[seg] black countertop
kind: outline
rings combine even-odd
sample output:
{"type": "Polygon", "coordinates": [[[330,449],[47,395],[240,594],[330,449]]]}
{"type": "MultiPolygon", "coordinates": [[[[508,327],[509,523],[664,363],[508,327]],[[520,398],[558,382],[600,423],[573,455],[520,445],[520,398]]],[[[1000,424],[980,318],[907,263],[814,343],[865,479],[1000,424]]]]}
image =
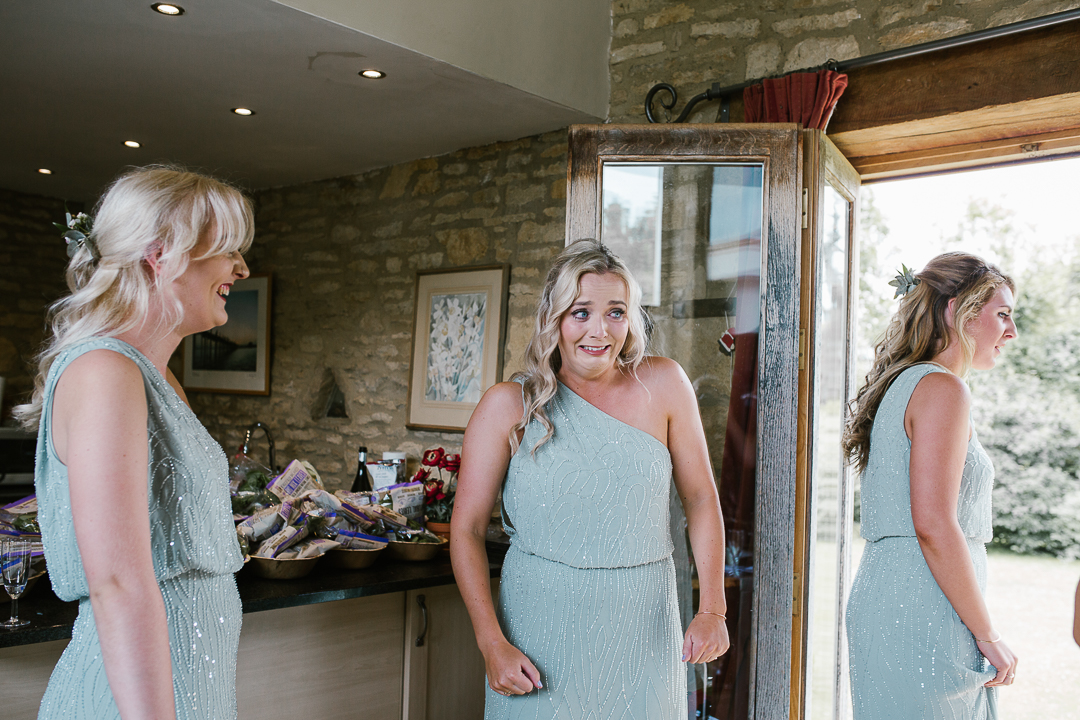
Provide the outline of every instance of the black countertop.
{"type": "MultiPolygon", "coordinates": [[[[259,577],[248,567],[237,573],[237,585],[245,613],[269,610],[446,585],[455,583],[448,553],[443,552],[434,560],[423,562],[407,562],[381,558],[369,568],[361,570],[340,570],[317,565],[309,576],[294,580],[267,580],[259,577]]],[[[44,578],[19,600],[19,617],[31,621],[29,625],[15,630],[0,629],[0,648],[32,644],[70,638],[78,610],[78,603],[60,601],[44,578]]],[[[506,547],[489,544],[489,554],[492,577],[499,577],[506,547]]],[[[9,605],[5,603],[0,606],[0,615],[6,615],[9,605]]]]}

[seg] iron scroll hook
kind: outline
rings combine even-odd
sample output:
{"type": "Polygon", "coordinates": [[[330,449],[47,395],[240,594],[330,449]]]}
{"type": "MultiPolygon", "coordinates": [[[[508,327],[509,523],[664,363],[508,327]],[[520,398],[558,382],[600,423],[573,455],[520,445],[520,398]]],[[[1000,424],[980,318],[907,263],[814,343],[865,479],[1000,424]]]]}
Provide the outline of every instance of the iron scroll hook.
{"type": "MultiPolygon", "coordinates": [[[[646,116],[650,123],[662,122],[654,117],[652,104],[656,94],[662,90],[667,92],[670,96],[670,101],[661,100],[661,104],[666,110],[671,110],[675,107],[677,100],[677,91],[670,83],[659,83],[652,87],[646,95],[645,104],[645,110],[646,116]]],[[[691,98],[676,119],[667,121],[673,123],[682,123],[687,119],[697,104],[704,101],[709,101],[723,98],[725,92],[719,83],[714,83],[708,90],[691,98]]]]}

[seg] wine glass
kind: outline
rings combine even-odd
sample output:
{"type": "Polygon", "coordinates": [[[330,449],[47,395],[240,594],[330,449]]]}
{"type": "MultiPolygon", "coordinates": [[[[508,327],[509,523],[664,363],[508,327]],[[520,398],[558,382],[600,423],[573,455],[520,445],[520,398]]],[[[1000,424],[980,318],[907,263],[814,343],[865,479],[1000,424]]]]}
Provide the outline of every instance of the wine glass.
{"type": "Polygon", "coordinates": [[[29,624],[29,620],[18,620],[18,598],[24,592],[27,582],[31,557],[31,544],[28,539],[11,537],[0,540],[0,572],[5,590],[11,598],[11,618],[6,622],[0,623],[0,627],[11,629],[16,628],[29,624]]]}

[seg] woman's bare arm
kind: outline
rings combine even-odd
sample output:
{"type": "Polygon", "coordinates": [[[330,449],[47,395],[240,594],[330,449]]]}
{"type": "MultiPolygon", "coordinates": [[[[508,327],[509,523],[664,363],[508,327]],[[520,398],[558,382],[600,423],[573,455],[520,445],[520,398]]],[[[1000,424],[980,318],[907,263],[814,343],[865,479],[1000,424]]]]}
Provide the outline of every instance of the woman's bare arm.
{"type": "Polygon", "coordinates": [[[147,404],[142,376],[133,361],[109,350],[96,350],[75,359],[61,376],[55,393],[52,424],[54,449],[68,468],[71,501],[76,537],[86,575],[106,673],[114,699],[123,718],[175,718],[173,680],[165,606],[155,577],[152,558],[148,501],[147,404]]]}
{"type": "Polygon", "coordinates": [[[487,529],[495,502],[505,477],[510,460],[509,431],[522,418],[523,410],[520,384],[508,382],[495,385],[486,392],[471,417],[464,436],[461,464],[452,518],[452,535],[451,554],[455,577],[472,622],[478,645],[484,656],[489,685],[498,692],[524,694],[542,686],[538,670],[526,656],[508,642],[499,624],[491,595],[490,574],[485,542],[487,529]]]}
{"type": "MultiPolygon", "coordinates": [[[[977,580],[971,555],[957,516],[960,487],[970,434],[969,422],[970,396],[964,383],[953,374],[931,373],[919,382],[910,399],[905,416],[905,427],[911,440],[910,481],[912,518],[919,544],[931,572],[955,611],[977,640],[986,641],[1000,638],[994,629],[977,580]]],[[[1002,685],[1016,664],[1016,658],[1003,642],[979,642],[978,647],[998,670],[998,675],[988,685],[1002,685]]]]}
{"type": "Polygon", "coordinates": [[[683,661],[694,663],[710,661],[726,652],[730,643],[724,619],[710,613],[726,614],[726,600],[724,590],[724,527],[719,500],[694,389],[682,368],[676,362],[660,358],[651,358],[652,397],[664,398],[669,418],[668,445],[672,461],[674,483],[682,501],[688,524],[689,534],[700,586],[699,613],[690,624],[684,640],[683,661]]]}

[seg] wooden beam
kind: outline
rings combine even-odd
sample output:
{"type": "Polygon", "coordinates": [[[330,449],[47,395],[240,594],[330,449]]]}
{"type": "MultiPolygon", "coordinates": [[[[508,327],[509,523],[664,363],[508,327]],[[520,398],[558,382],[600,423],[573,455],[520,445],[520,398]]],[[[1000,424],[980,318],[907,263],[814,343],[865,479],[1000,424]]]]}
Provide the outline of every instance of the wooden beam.
{"type": "Polygon", "coordinates": [[[849,86],[842,97],[829,124],[830,135],[868,128],[939,117],[991,107],[1080,92],[1080,20],[1042,29],[858,69],[849,73],[849,86]]]}

